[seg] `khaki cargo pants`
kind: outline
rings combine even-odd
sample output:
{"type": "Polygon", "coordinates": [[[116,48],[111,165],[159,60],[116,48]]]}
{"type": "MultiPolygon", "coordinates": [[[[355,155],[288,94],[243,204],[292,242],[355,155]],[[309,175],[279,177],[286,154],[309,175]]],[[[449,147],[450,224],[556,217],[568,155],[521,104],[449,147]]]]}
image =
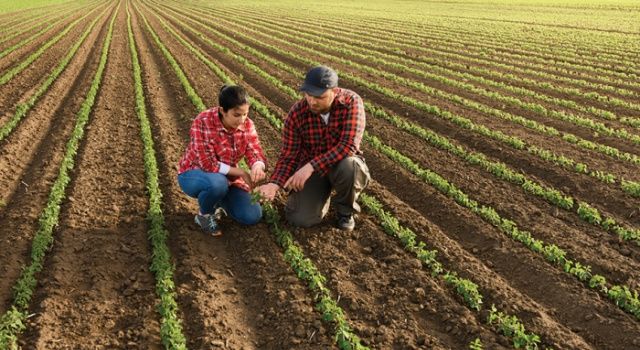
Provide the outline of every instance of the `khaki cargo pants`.
{"type": "Polygon", "coordinates": [[[330,196],[332,189],[336,192],[333,200],[339,215],[350,215],[356,212],[360,212],[360,207],[356,201],[359,195],[363,191],[370,181],[370,176],[368,168],[363,158],[359,156],[351,156],[342,160],[324,177],[314,173],[306,182],[303,189],[298,192],[290,192],[285,210],[287,220],[293,225],[300,227],[309,227],[320,223],[329,210],[330,196]]]}

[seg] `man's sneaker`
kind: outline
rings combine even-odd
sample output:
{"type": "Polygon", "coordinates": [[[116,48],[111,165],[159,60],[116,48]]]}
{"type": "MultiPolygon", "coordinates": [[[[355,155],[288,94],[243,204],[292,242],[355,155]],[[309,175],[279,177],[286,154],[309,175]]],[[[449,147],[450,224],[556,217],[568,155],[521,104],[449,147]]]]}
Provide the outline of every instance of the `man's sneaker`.
{"type": "Polygon", "coordinates": [[[338,214],[338,218],[337,225],[339,229],[347,231],[352,231],[355,227],[355,221],[353,217],[353,215],[342,215],[338,214]]]}
{"type": "Polygon", "coordinates": [[[199,214],[195,216],[195,223],[199,225],[204,232],[214,235],[220,235],[219,229],[216,221],[215,214],[209,214],[201,215],[199,214]]]}

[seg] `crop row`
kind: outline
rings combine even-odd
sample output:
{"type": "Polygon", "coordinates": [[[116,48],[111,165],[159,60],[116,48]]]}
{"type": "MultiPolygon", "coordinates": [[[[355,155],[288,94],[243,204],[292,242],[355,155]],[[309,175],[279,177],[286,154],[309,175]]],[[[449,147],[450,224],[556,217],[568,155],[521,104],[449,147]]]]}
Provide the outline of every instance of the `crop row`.
{"type": "MultiPolygon", "coordinates": [[[[322,315],[324,320],[331,323],[335,332],[336,342],[341,349],[367,349],[352,331],[342,310],[331,296],[331,291],[325,286],[326,278],[322,276],[310,260],[304,257],[302,251],[294,242],[290,233],[281,227],[277,211],[273,207],[265,206],[265,216],[268,222],[272,227],[278,242],[284,250],[284,258],[291,266],[299,278],[306,281],[317,302],[316,308],[322,315]]],[[[144,14],[139,11],[149,32],[176,74],[189,98],[196,107],[201,110],[206,108],[186,77],[183,71],[149,24],[144,14]]],[[[251,103],[262,114],[272,115],[267,108],[256,100],[252,98],[251,103]]],[[[221,75],[222,80],[226,83],[233,83],[227,75],[221,75]]],[[[220,69],[217,73],[224,74],[220,69]]]]}
{"type": "MultiPolygon", "coordinates": [[[[53,15],[46,13],[35,17],[20,24],[22,28],[16,28],[11,34],[1,37],[0,44],[10,40],[27,32],[31,31],[44,24],[50,24],[44,27],[49,28],[67,17],[65,16],[73,12],[78,11],[78,8],[72,8],[53,15]],[[37,23],[31,23],[37,21],[37,23]]],[[[38,36],[45,32],[41,30],[37,34],[25,39],[14,45],[0,52],[0,59],[9,53],[31,41],[33,38],[40,37],[38,36]]]]}
{"type": "Polygon", "coordinates": [[[97,22],[102,16],[106,10],[93,20],[85,31],[74,45],[69,50],[67,54],[51,72],[33,94],[24,102],[17,104],[13,115],[0,129],[0,141],[4,140],[15,128],[19,123],[27,114],[36,103],[40,97],[44,95],[50,87],[64,70],[75,55],[81,45],[92,30],[97,22]]]}
{"type": "MultiPolygon", "coordinates": [[[[254,43],[259,46],[264,46],[285,56],[298,60],[303,60],[303,57],[268,43],[268,41],[275,41],[286,46],[292,46],[301,51],[306,52],[313,57],[323,57],[330,60],[337,61],[343,64],[371,74],[386,76],[390,79],[414,88],[435,94],[441,94],[456,103],[486,115],[491,115],[525,127],[546,135],[560,138],[565,141],[583,148],[607,155],[614,158],[634,164],[640,164],[640,156],[621,151],[617,148],[586,140],[573,134],[561,132],[554,128],[520,116],[515,115],[454,95],[435,91],[421,83],[412,81],[402,77],[344,59],[313,50],[304,45],[291,42],[294,38],[287,40],[264,35],[261,31],[250,29],[246,26],[240,27],[235,23],[216,17],[216,22],[224,22],[226,27],[237,28],[236,35],[254,43]],[[246,35],[241,32],[251,32],[253,35],[246,35]]],[[[342,77],[347,77],[358,84],[365,86],[375,91],[414,107],[427,111],[434,107],[416,99],[400,94],[390,89],[351,74],[344,73],[342,77]]],[[[211,23],[217,25],[219,23],[211,23]]]]}
{"type": "Polygon", "coordinates": [[[98,9],[96,7],[71,23],[62,31],[54,37],[42,45],[40,48],[24,59],[18,64],[3,74],[0,78],[0,85],[4,85],[9,81],[16,75],[21,72],[32,63],[37,59],[50,47],[56,43],[62,38],[81,21],[92,13],[98,9]]]}
{"type": "MultiPolygon", "coordinates": [[[[361,72],[369,73],[375,76],[382,77],[405,86],[422,92],[437,98],[444,99],[486,115],[491,115],[540,132],[552,136],[562,137],[565,141],[623,160],[640,164],[640,158],[635,155],[620,151],[616,148],[586,140],[570,133],[565,133],[539,122],[492,107],[463,97],[430,87],[421,82],[405,78],[395,74],[347,59],[341,58],[345,55],[338,56],[319,51],[312,46],[321,46],[312,40],[303,39],[298,36],[283,33],[272,30],[268,30],[263,26],[257,24],[258,29],[249,29],[245,20],[242,26],[242,31],[254,33],[252,40],[256,41],[258,37],[265,38],[261,40],[274,41],[286,46],[291,46],[314,57],[319,57],[354,68],[361,72]],[[269,32],[273,35],[268,35],[264,33],[269,32]]],[[[520,102],[520,104],[531,111],[543,113],[548,116],[570,121],[577,124],[586,125],[603,133],[630,140],[635,143],[640,143],[640,136],[630,133],[623,129],[610,129],[603,124],[558,112],[550,112],[540,105],[533,105],[520,102]]],[[[509,97],[502,97],[498,94],[487,90],[471,87],[474,91],[495,99],[508,100],[513,104],[517,99],[509,97]]],[[[222,18],[220,21],[234,27],[238,25],[222,18]]],[[[353,53],[345,53],[349,50],[342,50],[347,57],[351,57],[353,53]]],[[[462,86],[470,84],[452,82],[452,84],[462,86]]],[[[443,78],[438,78],[442,81],[449,79],[443,78]]]]}
{"type": "MultiPolygon", "coordinates": [[[[598,77],[588,76],[589,80],[585,80],[568,76],[558,75],[541,70],[536,70],[532,69],[526,65],[526,61],[517,61],[516,64],[508,64],[496,61],[493,57],[481,54],[474,55],[466,51],[461,52],[456,49],[446,49],[446,44],[431,46],[427,45],[417,44],[415,40],[406,39],[406,34],[402,34],[397,37],[389,37],[389,31],[383,31],[372,36],[371,30],[375,29],[368,27],[366,31],[352,31],[352,29],[346,28],[342,29],[345,33],[345,38],[333,38],[338,41],[345,40],[352,37],[359,38],[363,42],[376,42],[376,45],[404,56],[409,56],[405,50],[421,52],[425,54],[418,57],[413,57],[414,60],[427,60],[432,57],[441,56],[441,60],[465,61],[472,63],[467,65],[471,69],[476,63],[480,65],[485,65],[515,72],[519,75],[526,74],[542,78],[579,86],[592,89],[597,89],[626,96],[638,97],[638,93],[625,89],[610,85],[610,80],[603,83],[591,82],[598,77]]],[[[326,27],[320,27],[316,32],[326,32],[326,27]]],[[[588,98],[596,92],[584,93],[588,98]]],[[[237,15],[240,16],[246,16],[244,10],[237,15]]],[[[605,103],[607,99],[603,98],[598,101],[605,103]]],[[[313,27],[313,24],[303,26],[306,27],[313,27]]],[[[220,13],[219,10],[214,13],[220,13]]],[[[541,68],[549,68],[545,66],[541,68]]]]}
{"type": "MultiPolygon", "coordinates": [[[[535,195],[560,208],[569,211],[574,210],[580,219],[608,231],[615,233],[624,240],[631,240],[640,245],[640,232],[632,228],[626,228],[617,223],[615,219],[602,215],[599,210],[585,202],[580,202],[556,189],[544,186],[528,178],[524,175],[516,172],[503,163],[499,163],[488,160],[485,155],[468,151],[459,145],[455,145],[452,141],[432,131],[427,130],[394,115],[389,115],[383,110],[368,103],[364,104],[371,115],[385,119],[394,125],[428,142],[433,146],[447,151],[474,166],[478,166],[500,179],[520,186],[525,192],[535,195]]],[[[238,60],[289,95],[294,98],[300,97],[293,89],[284,87],[282,83],[257,67],[251,64],[245,59],[218,44],[207,39],[200,33],[183,23],[182,25],[214,47],[238,60]]]]}
{"type": "Polygon", "coordinates": [[[181,322],[178,315],[179,309],[176,300],[176,289],[173,277],[173,268],[171,254],[166,242],[169,234],[165,228],[165,220],[162,211],[162,194],[159,185],[157,160],[155,154],[153,136],[147,114],[142,79],[141,69],[131,24],[131,17],[128,3],[126,4],[128,37],[131,56],[136,100],[136,113],[139,119],[143,144],[143,155],[146,178],[146,185],[149,196],[149,207],[147,215],[149,222],[148,236],[152,246],[152,263],[150,269],[155,275],[156,281],[156,293],[160,300],[158,311],[161,316],[161,338],[166,349],[186,349],[186,339],[183,333],[181,322]]]}
{"type": "MultiPolygon", "coordinates": [[[[456,288],[467,301],[471,307],[478,307],[479,303],[476,303],[478,299],[473,297],[474,293],[473,286],[458,280],[455,275],[447,274],[446,278],[448,282],[457,284],[456,288]]],[[[491,318],[499,319],[509,324],[513,319],[503,314],[496,313],[492,313],[491,318]]],[[[430,257],[433,257],[432,253],[424,251],[422,253],[427,265],[431,265],[432,263],[430,257]]],[[[202,60],[202,53],[201,53],[183,40],[180,41],[187,46],[202,60]]],[[[163,23],[165,27],[177,37],[179,38],[179,35],[173,30],[165,24],[163,23]]],[[[279,121],[272,121],[272,124],[277,127],[281,127],[282,123],[279,121]]],[[[531,338],[521,337],[519,341],[525,341],[522,339],[536,339],[532,337],[531,338]]],[[[433,265],[432,270],[438,270],[438,265],[433,265]]],[[[581,270],[581,265],[577,265],[577,270],[581,270]]],[[[246,63],[246,61],[240,61],[246,63]]],[[[514,326],[516,328],[520,327],[514,326]]]]}
{"type": "Polygon", "coordinates": [[[468,209],[486,222],[497,228],[506,235],[514,240],[523,244],[533,252],[541,255],[550,263],[562,269],[590,287],[606,296],[622,309],[640,319],[640,302],[637,292],[624,285],[609,285],[605,277],[591,272],[591,266],[575,261],[568,257],[566,252],[554,244],[547,244],[543,241],[533,237],[530,233],[519,228],[516,223],[499,215],[495,209],[489,206],[481,205],[451,183],[435,172],[421,167],[409,158],[391,147],[387,146],[375,136],[365,135],[364,139],[375,149],[384,154],[428,184],[460,205],[468,209]]]}
{"type": "Polygon", "coordinates": [[[7,48],[0,52],[0,58],[2,58],[16,50],[20,48],[34,40],[34,39],[39,38],[50,29],[57,25],[57,24],[61,23],[68,18],[74,13],[70,14],[67,14],[67,16],[61,16],[55,20],[50,21],[50,23],[40,30],[34,34],[30,36],[7,48]]]}
{"type": "MultiPolygon", "coordinates": [[[[435,48],[445,52],[456,53],[460,51],[460,47],[450,47],[449,42],[457,39],[448,35],[443,35],[444,38],[440,39],[433,43],[427,42],[421,42],[414,36],[408,37],[406,32],[399,33],[391,29],[385,28],[376,29],[367,25],[366,30],[357,31],[363,36],[365,41],[369,38],[375,40],[378,38],[386,38],[390,43],[387,47],[393,49],[401,47],[398,44],[409,46],[416,50],[421,50],[427,47],[435,48]]],[[[613,84],[637,89],[640,85],[640,83],[630,82],[627,77],[607,77],[600,74],[594,77],[594,73],[588,73],[577,72],[575,69],[563,68],[541,63],[529,62],[528,55],[524,55],[517,59],[506,59],[501,63],[540,69],[543,71],[550,71],[551,67],[556,74],[560,73],[568,78],[577,78],[576,75],[591,81],[602,82],[606,84],[613,84]]],[[[472,50],[464,50],[465,55],[479,59],[483,59],[489,61],[497,61],[496,58],[501,58],[500,53],[489,54],[486,48],[477,53],[472,50]]],[[[354,26],[345,26],[341,24],[339,20],[325,19],[336,26],[344,27],[345,32],[352,31],[354,26]]],[[[246,11],[238,11],[235,16],[245,17],[246,11]]],[[[264,15],[276,16],[268,10],[264,15]]],[[[361,26],[360,21],[355,26],[361,26]]],[[[218,9],[215,13],[221,13],[218,9]]],[[[615,75],[618,72],[611,72],[615,75]]],[[[322,31],[327,31],[325,27],[322,31]]],[[[466,42],[461,40],[461,44],[466,42]]]]}
{"type": "Polygon", "coordinates": [[[566,252],[554,245],[549,245],[540,240],[533,238],[530,233],[518,229],[514,222],[503,218],[492,208],[480,205],[454,186],[432,171],[423,169],[408,158],[390,147],[385,145],[374,136],[365,135],[365,140],[374,148],[410,170],[420,178],[453,199],[461,205],[469,209],[484,220],[496,227],[515,240],[523,243],[533,251],[541,254],[550,262],[560,267],[565,271],[575,276],[582,282],[588,282],[588,285],[606,295],[622,308],[640,318],[640,304],[637,299],[627,286],[608,285],[605,278],[591,273],[591,267],[566,258],[566,252]]]}
{"type": "MultiPolygon", "coordinates": [[[[365,205],[373,211],[380,219],[385,232],[401,240],[407,250],[415,254],[425,265],[429,267],[433,275],[440,275],[465,301],[470,308],[479,311],[482,303],[482,297],[479,293],[475,284],[469,280],[458,277],[455,272],[444,272],[441,265],[435,258],[436,252],[424,250],[425,244],[416,243],[414,233],[398,224],[397,220],[382,210],[376,199],[370,196],[364,196],[363,201],[368,200],[365,205]]],[[[223,71],[204,56],[204,54],[187,42],[159,16],[158,19],[166,30],[171,33],[198,58],[203,62],[226,83],[233,83],[223,71]]],[[[519,328],[514,324],[513,329],[503,330],[504,334],[513,338],[514,344],[533,344],[539,342],[539,336],[525,333],[524,328],[519,328]],[[524,339],[529,340],[524,343],[524,339]]],[[[265,107],[253,98],[252,103],[259,112],[277,129],[282,129],[282,122],[270,113],[264,113],[265,107]]],[[[267,220],[274,226],[274,230],[278,232],[277,220],[272,217],[277,216],[277,212],[271,205],[265,208],[267,220]]],[[[280,240],[284,240],[287,247],[291,244],[289,233],[278,233],[280,240]]],[[[227,49],[228,54],[232,55],[242,63],[246,65],[252,65],[245,59],[241,58],[227,49]]],[[[207,38],[201,37],[213,45],[218,45],[207,38]]],[[[289,86],[283,90],[289,93],[293,91],[289,86]]],[[[281,87],[285,86],[282,82],[278,82],[281,87]]],[[[497,313],[492,313],[493,317],[497,317],[497,313]]],[[[294,97],[301,97],[294,92],[294,97]]],[[[252,66],[254,70],[259,68],[252,66]]],[[[261,74],[267,74],[263,70],[261,74]]],[[[273,82],[275,78],[271,77],[273,82]]]]}
{"type": "MultiPolygon", "coordinates": [[[[495,43],[502,43],[506,48],[509,43],[518,42],[524,48],[532,47],[531,51],[535,52],[544,49],[550,50],[557,45],[561,52],[565,49],[572,49],[577,53],[582,53],[588,50],[594,50],[599,53],[603,53],[615,57],[626,57],[638,52],[630,50],[625,51],[625,48],[632,49],[624,46],[632,40],[627,36],[598,32],[590,33],[565,27],[561,28],[552,28],[546,27],[543,31],[533,30],[529,27],[518,26],[516,22],[510,22],[517,25],[489,25],[484,21],[477,21],[462,19],[455,20],[450,18],[433,18],[428,22],[417,23],[403,20],[390,21],[383,18],[378,28],[390,30],[399,33],[405,30],[412,33],[421,31],[430,33],[434,30],[437,34],[447,30],[449,35],[467,39],[471,42],[490,42],[486,39],[496,37],[495,43]],[[514,28],[524,28],[528,30],[514,31],[514,28]],[[547,40],[552,38],[556,40],[547,40]]],[[[368,25],[377,19],[369,18],[362,18],[363,25],[368,25]]]]}
{"type": "Polygon", "coordinates": [[[71,179],[70,174],[75,164],[75,157],[85,132],[85,127],[87,123],[101,83],[108,56],[117,9],[115,11],[109,25],[109,29],[104,41],[98,67],[89,90],[76,117],[76,122],[71,137],[67,143],[65,152],[58,175],[53,185],[45,208],[39,217],[39,228],[33,239],[30,264],[24,268],[14,288],[15,297],[10,308],[0,319],[0,349],[17,349],[17,336],[26,328],[25,321],[28,317],[29,305],[37,283],[35,275],[42,270],[46,254],[50,249],[54,241],[53,232],[59,221],[61,203],[66,195],[65,191],[71,179]]]}
{"type": "MultiPolygon", "coordinates": [[[[487,48],[518,53],[529,56],[533,55],[543,58],[558,58],[568,60],[572,59],[580,63],[603,62],[619,63],[624,62],[635,63],[628,52],[621,51],[616,53],[606,52],[599,52],[598,58],[602,57],[604,61],[596,61],[592,56],[586,57],[581,53],[585,50],[570,50],[570,44],[575,44],[575,37],[565,41],[561,36],[556,38],[551,47],[550,42],[534,43],[535,37],[523,39],[520,32],[518,38],[505,38],[498,32],[492,29],[484,32],[472,31],[467,28],[462,30],[440,23],[421,23],[418,28],[409,22],[395,22],[390,25],[385,25],[380,18],[370,19],[360,17],[356,19],[346,17],[340,19],[324,18],[323,22],[328,21],[327,26],[343,28],[349,30],[356,28],[364,28],[375,36],[394,36],[406,39],[409,32],[416,43],[444,45],[474,50],[481,52],[487,48]],[[512,46],[514,42],[520,43],[517,47],[512,46]]],[[[241,8],[235,7],[227,7],[232,11],[245,14],[256,15],[262,14],[272,16],[277,12],[273,10],[252,9],[245,6],[241,8]]],[[[280,14],[280,18],[286,21],[303,18],[308,14],[290,12],[285,15],[280,14]]],[[[602,47],[591,47],[592,50],[596,49],[602,51],[602,47]]],[[[452,24],[448,20],[445,24],[452,24]]]]}
{"type": "MultiPolygon", "coordinates": [[[[394,216],[383,209],[382,204],[373,196],[363,193],[359,200],[367,211],[377,218],[384,231],[389,235],[400,240],[405,250],[413,254],[421,261],[423,265],[429,268],[432,276],[439,276],[457,292],[465,301],[468,307],[477,311],[481,310],[483,296],[478,290],[478,286],[470,280],[459,277],[456,272],[445,271],[442,265],[437,259],[437,252],[433,250],[427,250],[424,242],[418,241],[416,234],[408,228],[402,226],[394,216]]],[[[512,340],[514,348],[536,349],[540,341],[539,335],[532,333],[527,333],[525,328],[521,321],[514,315],[509,316],[499,311],[492,305],[486,322],[504,335],[512,340]]]]}
{"type": "MultiPolygon", "coordinates": [[[[325,53],[334,52],[343,57],[357,58],[368,64],[374,63],[403,72],[409,72],[415,75],[445,84],[460,91],[467,91],[476,95],[486,97],[491,100],[513,105],[542,116],[569,122],[575,125],[586,127],[608,136],[615,136],[619,138],[629,140],[636,144],[640,143],[640,136],[630,133],[623,129],[617,129],[609,127],[602,123],[566,112],[549,109],[538,103],[528,102],[487,89],[477,87],[464,81],[472,79],[478,81],[468,74],[458,73],[463,81],[453,80],[444,76],[413,68],[403,64],[387,60],[391,56],[376,52],[359,53],[355,51],[364,51],[351,49],[354,45],[340,45],[332,40],[319,38],[315,35],[310,35],[302,33],[282,30],[282,26],[265,26],[262,19],[259,24],[252,23],[260,30],[268,32],[274,36],[281,35],[291,42],[294,37],[299,38],[302,44],[313,45],[317,48],[322,48],[325,53]]],[[[434,88],[398,76],[387,72],[372,69],[372,73],[380,73],[391,80],[399,81],[436,97],[445,98],[454,101],[459,97],[434,88]]],[[[490,81],[482,78],[482,82],[491,86],[505,88],[510,92],[514,92],[541,99],[546,102],[563,104],[559,99],[554,99],[525,89],[513,87],[507,84],[490,81]]],[[[617,119],[613,113],[600,110],[593,110],[596,116],[606,119],[617,119]]],[[[575,103],[571,103],[574,108],[587,110],[575,103]]],[[[423,64],[428,69],[433,71],[430,65],[423,64]]],[[[248,21],[242,21],[246,27],[248,21]]],[[[404,59],[405,63],[410,60],[404,59]]]]}
{"type": "MultiPolygon", "coordinates": [[[[375,26],[367,28],[366,34],[370,37],[384,37],[389,39],[393,42],[414,43],[419,40],[421,47],[437,47],[448,50],[455,51],[462,49],[468,53],[489,58],[504,57],[513,57],[512,61],[543,65],[564,66],[571,72],[578,70],[586,70],[590,72],[597,70],[599,75],[603,73],[617,76],[621,79],[634,78],[625,76],[620,69],[629,74],[635,74],[639,72],[633,69],[633,61],[629,61],[627,66],[619,58],[614,62],[619,69],[613,70],[606,65],[600,64],[601,61],[589,61],[589,59],[578,59],[574,57],[567,57],[555,52],[547,57],[538,57],[541,52],[522,52],[512,46],[508,48],[498,46],[493,43],[484,42],[480,44],[478,40],[470,41],[462,40],[457,36],[443,30],[429,35],[423,30],[411,33],[412,40],[407,40],[409,33],[405,31],[399,33],[375,26]]],[[[231,16],[238,16],[245,17],[250,16],[278,18],[284,21],[276,12],[264,11],[258,12],[236,9],[231,16]]],[[[334,25],[338,25],[347,30],[353,30],[354,27],[363,25],[360,19],[355,23],[345,24],[343,20],[338,21],[329,19],[334,25]]]]}
{"type": "MultiPolygon", "coordinates": [[[[510,92],[593,115],[597,117],[609,120],[619,120],[623,123],[638,127],[640,119],[627,117],[619,118],[612,112],[591,106],[585,106],[581,103],[571,100],[549,96],[537,91],[486,78],[488,76],[518,84],[524,83],[542,90],[574,95],[582,98],[589,99],[612,106],[640,111],[640,104],[630,102],[610,96],[605,96],[594,92],[586,93],[577,89],[558,86],[544,82],[526,78],[521,75],[514,75],[473,65],[458,63],[448,59],[435,57],[440,53],[430,46],[421,46],[421,50],[429,55],[420,56],[420,60],[408,58],[407,54],[402,49],[396,48],[388,54],[384,51],[390,51],[389,47],[398,43],[385,39],[375,38],[365,35],[360,36],[351,34],[338,38],[330,34],[320,26],[312,24],[305,25],[306,29],[299,28],[301,23],[295,22],[288,24],[281,19],[277,20],[268,20],[263,14],[260,18],[248,17],[264,25],[269,22],[269,28],[304,36],[312,40],[328,44],[331,49],[338,47],[344,48],[364,54],[367,60],[377,60],[383,63],[391,62],[417,66],[425,69],[417,74],[422,76],[427,72],[434,72],[454,76],[463,81],[472,81],[495,88],[500,88],[510,92]],[[466,73],[470,71],[479,75],[466,73]]],[[[247,18],[246,13],[242,12],[243,17],[247,18]]],[[[404,67],[392,67],[404,70],[404,67]]],[[[623,90],[630,95],[634,93],[623,90]]]]}
{"type": "MultiPolygon", "coordinates": [[[[590,170],[585,164],[576,162],[564,156],[556,154],[550,151],[527,144],[522,140],[515,137],[506,135],[498,131],[491,130],[484,126],[475,124],[468,119],[458,116],[447,111],[443,111],[436,107],[427,105],[421,102],[417,102],[417,106],[421,109],[433,115],[451,122],[459,126],[480,134],[492,138],[519,150],[526,150],[531,154],[553,163],[566,169],[574,171],[582,174],[587,174],[605,183],[616,183],[617,180],[615,176],[604,171],[596,170],[590,170]]],[[[258,58],[290,73],[299,77],[301,73],[297,70],[260,52],[249,46],[240,43],[236,40],[214,29],[213,25],[205,28],[216,36],[240,46],[244,50],[258,58]]],[[[639,186],[640,184],[622,179],[619,182],[622,189],[629,194],[635,196],[640,195],[639,186]]],[[[314,65],[313,61],[295,56],[287,52],[272,45],[265,45],[266,47],[279,53],[299,60],[303,60],[306,65],[314,65]]],[[[375,85],[346,73],[341,74],[356,80],[363,85],[369,84],[378,89],[385,89],[375,85]]],[[[215,47],[223,52],[229,51],[217,44],[216,43],[215,47]]],[[[198,22],[187,17],[181,18],[198,24],[198,22]]],[[[386,90],[389,95],[394,96],[394,92],[388,89],[386,90]]],[[[235,36],[242,36],[238,32],[235,36]]]]}

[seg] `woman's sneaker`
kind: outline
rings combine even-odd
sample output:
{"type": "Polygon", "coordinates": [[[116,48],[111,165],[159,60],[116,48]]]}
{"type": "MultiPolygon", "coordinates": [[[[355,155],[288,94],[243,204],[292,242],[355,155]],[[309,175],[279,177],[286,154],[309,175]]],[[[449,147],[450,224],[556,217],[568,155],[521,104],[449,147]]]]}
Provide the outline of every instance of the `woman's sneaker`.
{"type": "Polygon", "coordinates": [[[203,215],[197,214],[195,217],[195,223],[199,225],[202,229],[205,232],[215,236],[221,235],[221,233],[218,229],[218,227],[215,214],[207,214],[203,215]]]}

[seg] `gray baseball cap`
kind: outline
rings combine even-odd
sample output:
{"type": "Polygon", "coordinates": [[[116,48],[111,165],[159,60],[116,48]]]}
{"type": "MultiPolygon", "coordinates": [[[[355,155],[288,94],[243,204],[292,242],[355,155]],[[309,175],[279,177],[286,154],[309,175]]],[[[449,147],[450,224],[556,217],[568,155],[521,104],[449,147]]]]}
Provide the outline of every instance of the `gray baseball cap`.
{"type": "Polygon", "coordinates": [[[317,66],[308,71],[304,81],[299,90],[307,93],[313,96],[320,96],[328,89],[338,87],[338,74],[332,69],[323,65],[321,66],[317,66]]]}

